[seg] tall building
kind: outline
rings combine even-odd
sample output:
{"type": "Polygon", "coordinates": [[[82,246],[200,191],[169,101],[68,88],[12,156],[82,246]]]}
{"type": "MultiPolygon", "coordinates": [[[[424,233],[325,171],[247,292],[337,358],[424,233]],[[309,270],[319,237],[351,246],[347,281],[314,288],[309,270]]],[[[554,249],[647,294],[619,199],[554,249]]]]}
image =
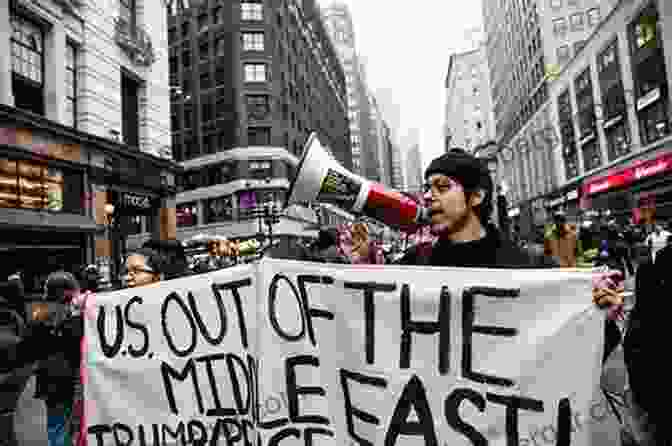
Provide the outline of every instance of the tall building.
{"type": "Polygon", "coordinates": [[[552,81],[560,69],[558,62],[564,62],[582,45],[584,40],[592,33],[602,17],[610,11],[617,0],[545,0],[541,1],[493,0],[483,2],[483,13],[486,42],[486,50],[489,69],[497,139],[504,143],[508,142],[532,116],[548,98],[548,81],[552,81]]]}
{"type": "Polygon", "coordinates": [[[537,123],[534,116],[513,138],[507,152],[502,152],[500,165],[514,178],[514,194],[519,198],[513,204],[512,214],[528,229],[542,226],[551,211],[562,208],[574,221],[589,226],[596,217],[614,219],[620,223],[672,222],[672,152],[669,144],[672,140],[671,111],[672,51],[669,47],[670,37],[666,33],[672,26],[672,3],[661,0],[634,0],[621,2],[610,12],[581,49],[572,58],[549,88],[549,98],[540,109],[546,116],[537,123]],[[552,175],[558,186],[547,192],[537,187],[552,175]],[[538,162],[550,156],[554,167],[550,170],[538,162]],[[535,136],[540,143],[530,144],[535,136]]]}
{"type": "Polygon", "coordinates": [[[49,273],[59,269],[75,271],[83,264],[98,263],[107,284],[119,278],[121,259],[130,233],[149,233],[158,238],[175,238],[174,178],[177,167],[171,160],[169,116],[168,69],[166,40],[165,7],[160,0],[148,0],[140,7],[134,2],[92,0],[88,2],[40,0],[29,2],[0,0],[0,147],[3,153],[0,164],[0,277],[21,270],[28,295],[41,294],[43,281],[49,273]]]}
{"type": "Polygon", "coordinates": [[[386,185],[392,185],[391,154],[388,147],[389,132],[374,95],[369,92],[370,114],[374,127],[376,139],[376,146],[378,150],[378,157],[377,155],[380,181],[381,182],[386,185]]]}
{"type": "Polygon", "coordinates": [[[421,192],[424,179],[421,154],[419,144],[414,144],[407,150],[405,166],[406,190],[413,192],[421,192]]]}
{"type": "MultiPolygon", "coordinates": [[[[243,0],[227,2],[205,1],[192,6],[177,4],[172,8],[169,23],[171,82],[175,93],[172,99],[173,151],[185,170],[182,180],[183,191],[177,195],[180,237],[186,239],[202,231],[215,232],[225,236],[243,239],[254,236],[260,231],[261,221],[255,218],[255,209],[266,203],[283,204],[297,159],[310,132],[316,131],[321,141],[346,168],[351,168],[351,160],[345,75],[323,23],[322,14],[314,0],[243,0]]],[[[304,230],[304,217],[284,214],[274,231],[288,247],[291,238],[315,235],[304,230]]],[[[300,211],[305,216],[313,213],[300,211]]]]}
{"type": "Polygon", "coordinates": [[[390,88],[376,88],[374,93],[378,106],[383,118],[387,124],[389,135],[390,144],[388,148],[390,158],[391,170],[391,186],[397,189],[404,189],[405,185],[403,169],[403,161],[401,149],[401,112],[400,107],[395,100],[394,91],[390,88]]]}
{"type": "Polygon", "coordinates": [[[348,98],[348,112],[350,123],[350,132],[353,160],[353,171],[375,181],[381,180],[378,167],[377,142],[374,131],[374,123],[371,119],[371,104],[370,104],[364,64],[357,52],[354,29],[351,15],[347,6],[343,3],[336,1],[324,10],[325,25],[333,41],[346,75],[348,98]]]}
{"type": "Polygon", "coordinates": [[[470,150],[486,142],[495,138],[494,112],[490,92],[489,75],[485,47],[481,45],[477,48],[466,52],[451,55],[445,82],[446,96],[444,135],[446,150],[452,147],[459,147],[470,150]]]}

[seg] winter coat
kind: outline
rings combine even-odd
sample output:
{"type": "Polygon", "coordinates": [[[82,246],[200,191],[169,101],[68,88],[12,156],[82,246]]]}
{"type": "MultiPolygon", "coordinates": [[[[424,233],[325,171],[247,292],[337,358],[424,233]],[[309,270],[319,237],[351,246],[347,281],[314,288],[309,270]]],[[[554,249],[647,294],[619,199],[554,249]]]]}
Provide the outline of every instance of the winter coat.
{"type": "Polygon", "coordinates": [[[448,240],[441,239],[434,243],[421,243],[411,248],[397,263],[404,265],[417,265],[457,267],[492,268],[550,268],[559,266],[558,262],[552,258],[519,247],[503,237],[496,227],[489,225],[486,230],[486,236],[479,240],[464,242],[452,242],[448,240]]]}

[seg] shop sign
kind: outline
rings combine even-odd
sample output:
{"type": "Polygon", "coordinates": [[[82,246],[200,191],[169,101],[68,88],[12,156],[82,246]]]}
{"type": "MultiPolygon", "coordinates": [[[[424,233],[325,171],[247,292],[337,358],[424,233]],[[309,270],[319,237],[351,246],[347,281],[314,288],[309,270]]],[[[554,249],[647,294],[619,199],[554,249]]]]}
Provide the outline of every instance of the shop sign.
{"type": "Polygon", "coordinates": [[[644,108],[658,100],[660,97],[660,88],[655,88],[637,100],[637,111],[641,111],[644,108]]]}
{"type": "Polygon", "coordinates": [[[558,206],[564,203],[565,201],[565,197],[559,197],[549,201],[549,207],[553,208],[558,206]]]}
{"type": "Polygon", "coordinates": [[[579,195],[579,191],[578,189],[574,189],[574,190],[569,191],[565,196],[566,201],[572,201],[578,199],[579,195]]]}
{"type": "Polygon", "coordinates": [[[132,193],[127,193],[125,192],[120,194],[120,201],[119,205],[123,208],[127,209],[131,209],[144,211],[152,209],[154,207],[152,198],[149,196],[132,193]]]}
{"type": "Polygon", "coordinates": [[[617,173],[594,181],[584,186],[584,194],[591,195],[619,187],[625,186],[637,181],[666,172],[672,171],[672,152],[652,160],[646,161],[625,169],[617,173]]]}

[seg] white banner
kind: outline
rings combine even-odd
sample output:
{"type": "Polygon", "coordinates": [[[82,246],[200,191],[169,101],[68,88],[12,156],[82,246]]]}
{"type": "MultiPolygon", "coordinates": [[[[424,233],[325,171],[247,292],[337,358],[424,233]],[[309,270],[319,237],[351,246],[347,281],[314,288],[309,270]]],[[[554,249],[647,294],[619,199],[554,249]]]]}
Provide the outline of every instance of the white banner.
{"type": "Polygon", "coordinates": [[[591,304],[591,273],[556,270],[510,270],[334,265],[265,259],[258,263],[165,282],[154,286],[99,295],[87,311],[87,376],[85,384],[86,418],[89,445],[313,445],[559,445],[589,445],[601,366],[604,314],[591,304]]]}

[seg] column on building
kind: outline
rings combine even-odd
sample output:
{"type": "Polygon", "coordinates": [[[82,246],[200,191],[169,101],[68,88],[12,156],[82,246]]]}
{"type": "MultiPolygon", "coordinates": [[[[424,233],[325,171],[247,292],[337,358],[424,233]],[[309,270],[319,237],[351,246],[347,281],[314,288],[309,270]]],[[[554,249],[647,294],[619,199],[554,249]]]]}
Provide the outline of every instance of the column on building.
{"type": "Polygon", "coordinates": [[[11,106],[15,105],[12,90],[11,54],[11,47],[10,40],[11,36],[10,15],[10,0],[0,0],[0,103],[11,106]]]}
{"type": "Polygon", "coordinates": [[[602,104],[602,106],[595,108],[597,139],[600,151],[600,156],[602,161],[602,165],[606,164],[609,162],[607,138],[604,129],[604,112],[600,91],[600,82],[599,78],[596,58],[592,57],[590,59],[590,74],[591,78],[592,92],[595,104],[602,104]]]}
{"type": "Polygon", "coordinates": [[[60,20],[53,23],[52,27],[45,36],[45,73],[44,80],[45,114],[47,118],[58,123],[64,123],[65,107],[66,85],[65,79],[66,49],[66,37],[64,21],[60,20]]]}
{"type": "MultiPolygon", "coordinates": [[[[623,85],[627,110],[627,115],[628,125],[631,135],[631,147],[636,148],[641,147],[641,138],[636,110],[636,102],[634,98],[634,85],[630,55],[628,36],[627,29],[622,29],[617,33],[618,41],[618,56],[622,71],[625,75],[622,76],[623,85]]],[[[668,77],[669,75],[669,66],[668,68],[668,77]]]]}
{"type": "Polygon", "coordinates": [[[156,210],[155,226],[152,229],[152,238],[156,240],[175,240],[177,227],[176,220],[176,201],[174,196],[161,199],[161,204],[160,208],[156,210]]]}
{"type": "Polygon", "coordinates": [[[575,93],[574,82],[570,82],[569,88],[566,90],[569,92],[569,96],[572,110],[572,123],[574,131],[575,137],[575,142],[577,154],[578,174],[581,175],[585,173],[584,165],[583,152],[582,148],[579,143],[581,133],[578,121],[576,117],[578,113],[578,107],[575,93]]]}

